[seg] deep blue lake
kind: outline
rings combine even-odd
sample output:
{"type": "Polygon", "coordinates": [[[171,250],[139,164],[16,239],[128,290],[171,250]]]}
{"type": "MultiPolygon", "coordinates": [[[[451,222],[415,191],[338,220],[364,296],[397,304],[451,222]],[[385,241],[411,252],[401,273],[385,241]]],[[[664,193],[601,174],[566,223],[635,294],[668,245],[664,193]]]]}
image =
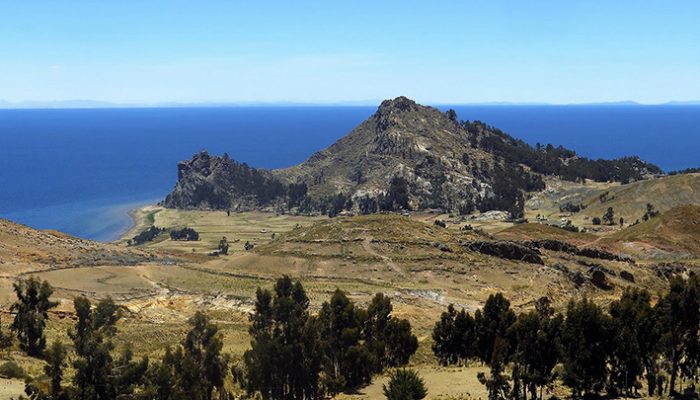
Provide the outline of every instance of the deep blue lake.
{"type": "MultiPolygon", "coordinates": [[[[154,203],[164,198],[175,183],[178,162],[205,148],[214,153],[228,152],[231,157],[258,167],[276,168],[290,166],[303,161],[314,152],[331,144],[373,113],[376,107],[231,107],[224,108],[73,109],[61,110],[0,110],[0,216],[38,228],[59,230],[81,237],[105,241],[113,240],[131,226],[127,211],[143,204],[154,203]]],[[[637,155],[668,170],[700,166],[700,106],[454,106],[460,119],[482,120],[530,143],[561,144],[587,157],[604,158],[637,155]]]]}

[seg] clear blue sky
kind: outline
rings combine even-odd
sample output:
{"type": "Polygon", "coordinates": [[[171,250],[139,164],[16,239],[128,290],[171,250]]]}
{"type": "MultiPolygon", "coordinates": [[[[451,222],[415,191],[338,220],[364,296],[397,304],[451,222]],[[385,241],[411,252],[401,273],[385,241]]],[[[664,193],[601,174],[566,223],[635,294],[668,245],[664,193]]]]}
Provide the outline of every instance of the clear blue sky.
{"type": "Polygon", "coordinates": [[[485,102],[498,101],[563,103],[632,100],[648,103],[700,99],[700,1],[593,0],[589,1],[320,1],[14,1],[0,0],[0,99],[12,101],[86,99],[133,103],[222,101],[227,102],[329,102],[374,100],[404,95],[429,103],[485,102]]]}

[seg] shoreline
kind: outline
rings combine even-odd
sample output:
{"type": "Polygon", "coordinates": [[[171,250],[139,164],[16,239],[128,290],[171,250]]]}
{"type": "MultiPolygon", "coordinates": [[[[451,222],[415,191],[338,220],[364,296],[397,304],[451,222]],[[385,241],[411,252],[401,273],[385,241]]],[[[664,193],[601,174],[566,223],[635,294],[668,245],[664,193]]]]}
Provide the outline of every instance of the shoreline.
{"type": "Polygon", "coordinates": [[[127,213],[132,222],[130,227],[119,234],[117,238],[111,241],[110,243],[118,244],[125,243],[127,240],[136,235],[147,227],[151,225],[148,220],[148,216],[154,214],[162,208],[155,203],[153,204],[140,205],[137,207],[131,208],[127,213]]]}

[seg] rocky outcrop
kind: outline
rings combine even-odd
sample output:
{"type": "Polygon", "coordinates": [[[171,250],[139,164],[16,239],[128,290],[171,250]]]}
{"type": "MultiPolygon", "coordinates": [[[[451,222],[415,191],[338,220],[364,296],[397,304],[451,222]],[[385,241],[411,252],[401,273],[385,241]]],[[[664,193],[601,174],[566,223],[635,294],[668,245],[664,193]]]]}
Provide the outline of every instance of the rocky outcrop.
{"type": "Polygon", "coordinates": [[[267,170],[253,168],[244,163],[239,163],[225,154],[221,157],[209,155],[208,151],[201,151],[193,156],[191,160],[183,161],[178,164],[178,180],[173,190],[166,198],[163,203],[164,207],[185,209],[197,208],[247,210],[258,208],[269,204],[286,194],[285,186],[267,170]]]}
{"type": "Polygon", "coordinates": [[[523,245],[514,242],[504,241],[472,241],[465,244],[465,246],[468,250],[500,258],[544,265],[544,262],[540,256],[539,251],[523,245]]]}
{"type": "Polygon", "coordinates": [[[591,248],[581,248],[566,242],[550,239],[544,239],[540,240],[536,240],[523,242],[524,245],[535,249],[543,249],[552,251],[563,252],[570,254],[589,258],[607,260],[633,263],[634,261],[630,257],[614,254],[601,249],[591,248]]]}

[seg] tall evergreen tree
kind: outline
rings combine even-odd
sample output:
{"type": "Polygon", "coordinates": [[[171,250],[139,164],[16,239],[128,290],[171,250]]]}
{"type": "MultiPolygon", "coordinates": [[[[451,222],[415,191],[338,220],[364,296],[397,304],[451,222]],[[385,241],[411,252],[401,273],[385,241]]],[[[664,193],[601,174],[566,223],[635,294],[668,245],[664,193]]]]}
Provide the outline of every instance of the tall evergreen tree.
{"type": "Polygon", "coordinates": [[[648,291],[634,288],[626,290],[619,300],[612,302],[609,309],[612,331],[614,333],[609,362],[611,370],[611,385],[618,390],[622,390],[628,395],[637,390],[639,380],[645,371],[648,378],[648,383],[652,391],[656,381],[656,370],[657,344],[659,337],[659,330],[651,303],[651,297],[648,291]]]}
{"type": "Polygon", "coordinates": [[[12,305],[11,310],[16,314],[11,329],[16,333],[21,349],[31,356],[41,356],[46,346],[46,340],[44,331],[48,317],[48,311],[52,308],[56,307],[58,303],[51,301],[50,298],[53,293],[53,289],[47,281],[41,281],[33,277],[26,280],[20,280],[13,285],[14,290],[18,300],[12,305]]]}
{"type": "Polygon", "coordinates": [[[670,392],[675,393],[677,376],[680,375],[693,380],[697,377],[698,360],[700,356],[700,349],[698,333],[700,329],[700,282],[696,274],[691,274],[687,280],[680,277],[673,278],[670,283],[670,290],[659,302],[656,307],[660,325],[663,329],[660,343],[665,356],[670,365],[670,392]]]}
{"type": "MultiPolygon", "coordinates": [[[[490,295],[481,311],[477,310],[475,314],[475,322],[477,334],[477,352],[478,356],[483,363],[489,364],[493,357],[494,347],[497,338],[506,338],[508,328],[513,324],[516,319],[515,313],[510,308],[510,303],[501,292],[494,295],[490,295]]],[[[507,351],[503,359],[508,359],[507,351]]]]}
{"type": "Polygon", "coordinates": [[[604,314],[601,308],[591,301],[585,298],[579,301],[572,300],[568,302],[562,336],[564,363],[563,379],[565,384],[572,389],[574,396],[597,394],[603,389],[607,378],[607,356],[610,351],[610,318],[604,314]]]}
{"type": "Polygon", "coordinates": [[[49,395],[54,399],[59,399],[62,393],[62,385],[64,374],[64,370],[67,365],[66,361],[67,351],[64,345],[59,341],[54,341],[47,351],[45,351],[46,363],[43,370],[50,379],[49,395]]]}
{"type": "Polygon", "coordinates": [[[289,277],[285,276],[277,281],[274,287],[274,298],[268,291],[258,290],[255,313],[252,318],[250,332],[252,338],[250,350],[245,353],[244,360],[248,373],[246,385],[249,392],[259,391],[264,399],[296,400],[315,399],[319,397],[320,353],[315,321],[308,313],[309,300],[300,282],[293,283],[289,277]]]}
{"type": "Polygon", "coordinates": [[[322,361],[323,369],[323,384],[329,393],[334,394],[347,389],[353,388],[369,383],[371,378],[373,361],[369,352],[361,342],[361,324],[354,305],[341,290],[337,289],[329,302],[324,303],[319,314],[319,335],[324,356],[322,361]]]}
{"type": "Polygon", "coordinates": [[[561,349],[561,334],[563,323],[563,316],[555,313],[551,307],[549,299],[545,298],[538,299],[536,310],[519,315],[516,321],[509,330],[509,335],[514,342],[515,351],[512,358],[518,371],[518,377],[523,383],[523,391],[522,398],[527,398],[526,393],[530,392],[530,399],[538,399],[538,387],[540,400],[542,396],[542,389],[554,380],[553,370],[560,359],[561,349]]]}

